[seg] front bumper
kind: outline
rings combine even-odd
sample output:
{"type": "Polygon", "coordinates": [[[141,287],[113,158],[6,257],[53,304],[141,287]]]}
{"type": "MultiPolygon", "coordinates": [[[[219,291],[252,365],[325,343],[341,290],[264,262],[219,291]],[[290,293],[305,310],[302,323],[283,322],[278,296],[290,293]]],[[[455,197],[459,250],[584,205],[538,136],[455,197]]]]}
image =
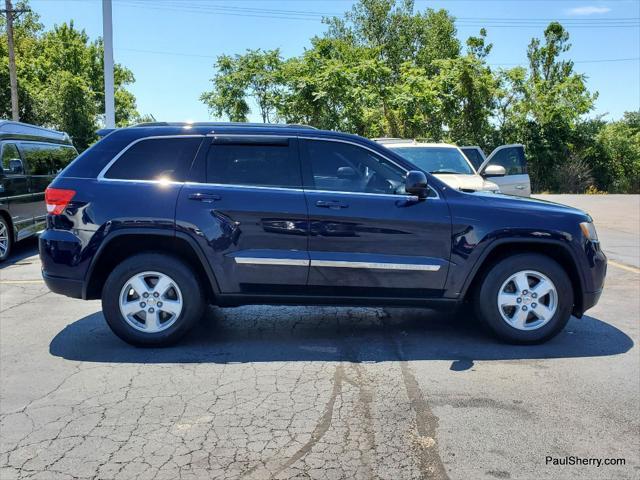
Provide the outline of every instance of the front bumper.
{"type": "Polygon", "coordinates": [[[70,297],[79,299],[83,298],[83,281],[49,275],[43,271],[42,274],[44,281],[48,288],[53,292],[70,297]]]}

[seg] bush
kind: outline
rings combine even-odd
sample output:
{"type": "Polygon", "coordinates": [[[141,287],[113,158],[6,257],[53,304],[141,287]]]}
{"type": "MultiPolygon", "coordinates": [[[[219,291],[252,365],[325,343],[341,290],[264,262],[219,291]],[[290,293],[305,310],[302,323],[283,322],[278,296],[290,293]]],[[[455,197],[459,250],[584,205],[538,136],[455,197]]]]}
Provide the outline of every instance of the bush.
{"type": "Polygon", "coordinates": [[[554,178],[554,182],[558,187],[559,193],[585,193],[589,187],[593,185],[593,181],[592,171],[587,161],[581,158],[574,156],[570,156],[564,163],[559,166],[555,172],[554,178]]]}

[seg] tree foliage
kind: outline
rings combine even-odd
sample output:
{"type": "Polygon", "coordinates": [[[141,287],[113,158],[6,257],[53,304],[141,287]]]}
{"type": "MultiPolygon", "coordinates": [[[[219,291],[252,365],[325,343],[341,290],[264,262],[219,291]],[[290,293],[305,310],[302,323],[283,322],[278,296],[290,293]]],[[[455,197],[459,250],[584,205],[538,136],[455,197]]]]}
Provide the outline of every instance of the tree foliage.
{"type": "MultiPolygon", "coordinates": [[[[79,150],[83,150],[94,141],[104,106],[103,48],[101,39],[92,42],[83,30],[78,30],[72,21],[58,25],[47,31],[40,22],[37,14],[32,11],[20,16],[14,24],[14,35],[16,54],[16,65],[19,88],[20,121],[56,128],[68,132],[79,150]]],[[[135,81],[132,72],[117,63],[114,68],[116,115],[116,125],[121,126],[133,123],[139,118],[134,95],[125,88],[135,81]]],[[[0,117],[11,118],[10,90],[8,76],[8,57],[4,19],[0,19],[0,87],[0,117]]],[[[27,2],[20,2],[18,8],[28,7],[27,2]]]]}
{"type": "Polygon", "coordinates": [[[322,35],[311,39],[311,45],[302,55],[284,60],[277,51],[251,51],[234,57],[222,56],[218,58],[212,89],[201,97],[215,116],[245,122],[254,104],[264,121],[278,120],[355,133],[369,137],[392,136],[479,145],[488,150],[505,143],[525,143],[534,190],[580,190],[587,183],[600,190],[637,192],[640,173],[639,112],[628,113],[622,121],[610,123],[586,117],[593,109],[597,94],[588,90],[586,77],[574,71],[574,63],[566,58],[570,51],[569,35],[559,22],[551,22],[540,38],[532,38],[527,50],[528,66],[494,70],[486,63],[493,47],[484,28],[466,40],[464,49],[457,35],[455,20],[445,9],[417,11],[413,0],[360,0],[343,16],[324,19],[328,30],[322,35]]]}

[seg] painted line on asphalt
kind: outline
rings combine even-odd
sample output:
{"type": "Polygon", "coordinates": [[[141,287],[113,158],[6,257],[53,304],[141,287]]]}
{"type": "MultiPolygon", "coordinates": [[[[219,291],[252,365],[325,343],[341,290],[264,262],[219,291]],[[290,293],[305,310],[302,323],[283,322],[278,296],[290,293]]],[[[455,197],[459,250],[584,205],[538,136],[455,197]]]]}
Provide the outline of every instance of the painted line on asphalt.
{"type": "Polygon", "coordinates": [[[608,264],[624,270],[629,271],[635,273],[640,273],[640,268],[635,267],[620,263],[613,261],[609,259],[608,264]]]}
{"type": "Polygon", "coordinates": [[[6,284],[10,285],[13,284],[19,285],[20,284],[40,284],[45,282],[42,280],[0,280],[0,284],[6,284]]]}

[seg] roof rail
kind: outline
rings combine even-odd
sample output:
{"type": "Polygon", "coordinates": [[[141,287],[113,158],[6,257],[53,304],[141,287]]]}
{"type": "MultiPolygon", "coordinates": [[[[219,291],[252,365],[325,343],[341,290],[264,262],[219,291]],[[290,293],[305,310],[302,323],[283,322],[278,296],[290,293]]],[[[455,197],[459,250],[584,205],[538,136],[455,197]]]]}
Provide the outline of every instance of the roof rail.
{"type": "Polygon", "coordinates": [[[262,123],[240,122],[171,122],[157,121],[155,122],[144,122],[131,126],[134,127],[144,127],[177,126],[209,127],[217,127],[232,126],[245,127],[268,128],[293,128],[316,129],[316,127],[300,124],[280,124],[262,123]]]}
{"type": "Polygon", "coordinates": [[[71,140],[69,136],[66,132],[59,131],[39,126],[16,121],[0,120],[0,135],[14,135],[22,137],[29,137],[52,140],[61,143],[71,144],[71,140]]]}

